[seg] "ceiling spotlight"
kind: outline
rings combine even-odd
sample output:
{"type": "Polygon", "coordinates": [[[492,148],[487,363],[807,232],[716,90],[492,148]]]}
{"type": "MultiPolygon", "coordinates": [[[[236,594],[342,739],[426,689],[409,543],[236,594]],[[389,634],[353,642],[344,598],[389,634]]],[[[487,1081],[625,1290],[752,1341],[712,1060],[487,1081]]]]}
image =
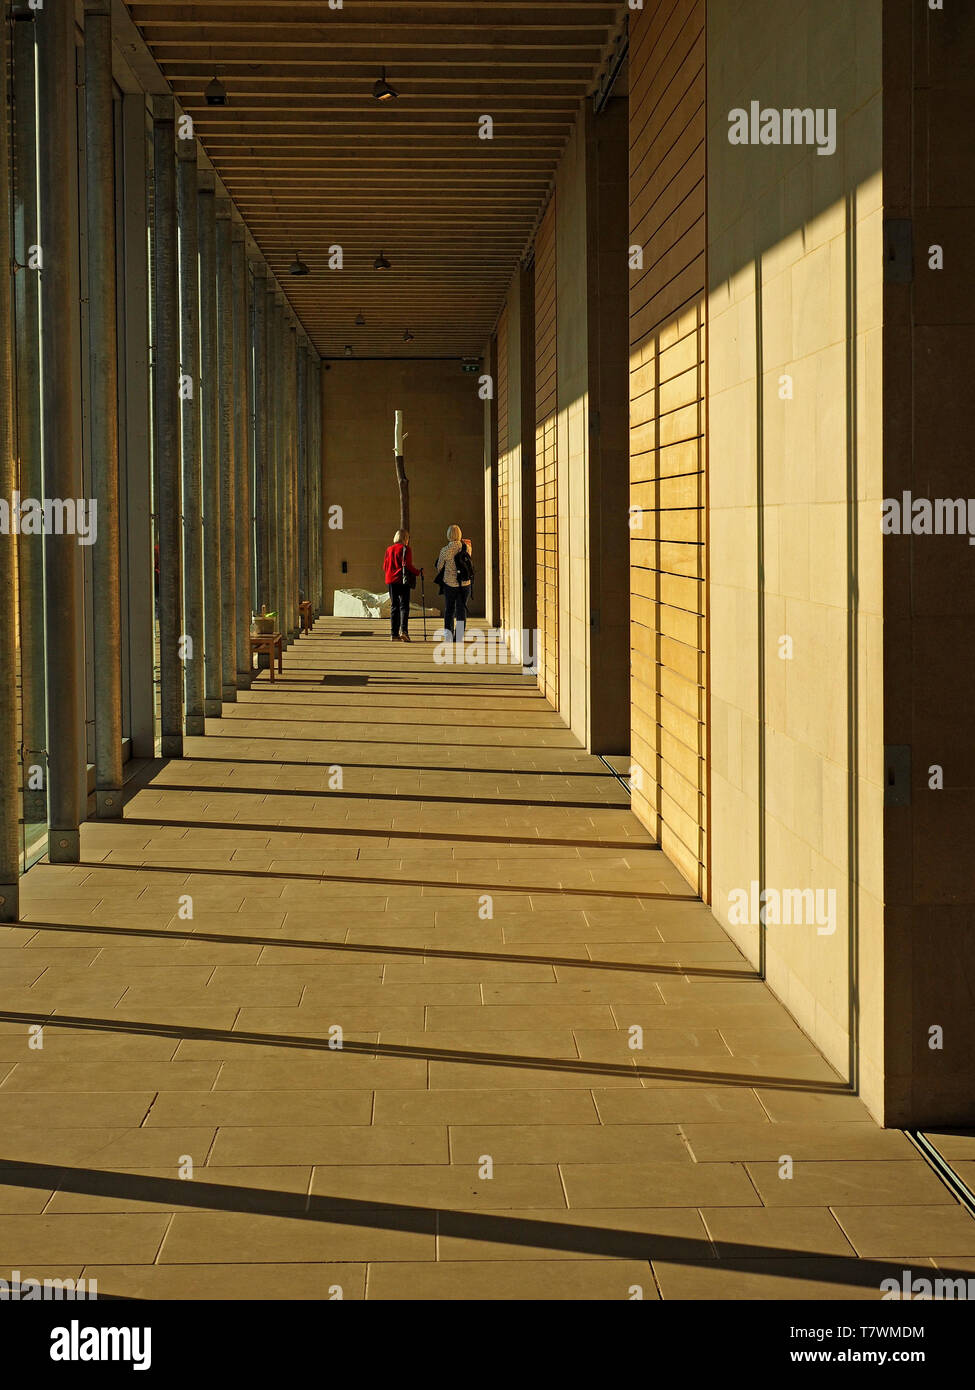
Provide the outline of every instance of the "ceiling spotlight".
{"type": "Polygon", "coordinates": [[[387,270],[391,268],[391,264],[382,251],[381,251],[374,261],[374,269],[379,270],[387,270]]]}
{"type": "Polygon", "coordinates": [[[344,348],[344,355],[347,357],[353,357],[353,347],[347,344],[344,348]]]}
{"type": "Polygon", "coordinates": [[[289,267],[289,273],[294,276],[307,276],[310,272],[309,267],[303,262],[300,259],[296,251],[294,261],[289,267]]]}
{"type": "Polygon", "coordinates": [[[365,326],[366,321],[364,316],[362,312],[360,311],[355,320],[355,326],[365,326]]]}
{"type": "Polygon", "coordinates": [[[375,99],[381,102],[385,102],[394,99],[398,98],[399,95],[386,80],[386,70],[383,66],[381,78],[374,83],[373,94],[375,99]]]}
{"type": "Polygon", "coordinates": [[[228,103],[228,97],[226,89],[216,76],[209,82],[205,89],[205,99],[208,106],[226,106],[228,103]]]}
{"type": "Polygon", "coordinates": [[[404,332],[403,337],[403,342],[410,342],[414,340],[414,336],[410,330],[406,329],[404,332]]]}

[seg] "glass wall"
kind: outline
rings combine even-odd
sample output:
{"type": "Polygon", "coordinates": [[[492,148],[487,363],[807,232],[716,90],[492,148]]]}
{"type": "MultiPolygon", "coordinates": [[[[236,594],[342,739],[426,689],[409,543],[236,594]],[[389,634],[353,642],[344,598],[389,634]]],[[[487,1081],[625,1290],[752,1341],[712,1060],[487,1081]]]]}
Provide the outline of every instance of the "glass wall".
{"type": "MultiPolygon", "coordinates": [[[[147,140],[144,98],[128,98],[140,106],[144,146],[127,159],[122,93],[115,92],[114,113],[120,483],[120,517],[97,516],[98,528],[122,524],[122,749],[128,753],[139,691],[148,696],[150,660],[147,623],[151,624],[152,544],[148,527],[138,528],[138,512],[150,507],[151,418],[146,446],[130,452],[127,426],[140,401],[149,412],[147,319],[151,323],[151,288],[145,269],[150,251],[148,218],[139,213],[136,227],[126,212],[124,196],[136,170],[142,196],[150,200],[151,146],[147,140]],[[133,316],[130,299],[133,282],[144,303],[133,316]],[[136,671],[143,656],[147,665],[142,686],[136,671]],[[133,549],[130,532],[142,536],[142,550],[133,549]]],[[[34,21],[25,18],[11,24],[9,208],[14,268],[12,285],[14,428],[17,491],[22,508],[29,498],[43,502],[51,487],[45,471],[42,323],[44,255],[40,242],[39,161],[44,151],[38,115],[38,54],[34,21]]],[[[46,636],[45,536],[22,531],[17,538],[17,583],[15,593],[3,596],[11,609],[17,640],[17,734],[21,756],[17,795],[20,824],[20,866],[23,873],[47,852],[49,720],[46,636]]],[[[80,341],[64,344],[81,391],[82,495],[93,498],[90,422],[90,379],[84,49],[77,48],[77,146],[78,230],[72,251],[76,258],[81,306],[80,341]]],[[[95,698],[93,639],[98,618],[93,598],[93,545],[84,545],[83,607],[77,618],[77,638],[84,651],[84,706],[89,793],[93,786],[95,698]]],[[[154,685],[158,692],[158,658],[154,685]]]]}

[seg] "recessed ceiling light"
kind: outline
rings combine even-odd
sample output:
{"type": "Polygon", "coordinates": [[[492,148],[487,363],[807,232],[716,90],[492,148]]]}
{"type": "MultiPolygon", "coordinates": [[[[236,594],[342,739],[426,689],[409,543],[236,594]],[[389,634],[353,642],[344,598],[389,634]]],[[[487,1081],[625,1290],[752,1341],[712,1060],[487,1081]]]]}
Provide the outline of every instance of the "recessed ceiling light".
{"type": "Polygon", "coordinates": [[[382,76],[374,83],[373,94],[376,100],[383,102],[397,99],[399,95],[386,80],[386,72],[385,67],[382,68],[382,76]]]}
{"type": "Polygon", "coordinates": [[[349,345],[344,346],[344,354],[347,358],[353,356],[353,348],[349,345]]]}
{"type": "Polygon", "coordinates": [[[205,99],[208,106],[226,106],[229,99],[225,88],[216,76],[209,82],[205,89],[205,99]]]}
{"type": "Polygon", "coordinates": [[[391,264],[382,251],[381,251],[374,261],[374,269],[379,270],[387,270],[391,268],[391,264]]]}

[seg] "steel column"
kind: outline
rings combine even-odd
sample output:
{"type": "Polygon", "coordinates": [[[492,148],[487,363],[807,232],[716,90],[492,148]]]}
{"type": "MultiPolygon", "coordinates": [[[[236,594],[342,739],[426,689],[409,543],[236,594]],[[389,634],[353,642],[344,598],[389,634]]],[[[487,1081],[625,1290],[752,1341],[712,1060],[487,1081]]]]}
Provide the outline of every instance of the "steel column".
{"type": "Polygon", "coordinates": [[[236,683],[239,690],[249,688],[252,679],[249,637],[253,598],[251,584],[252,531],[249,440],[250,430],[249,374],[247,364],[247,272],[243,227],[234,225],[232,235],[232,338],[233,372],[236,564],[236,683]]]}
{"type": "Polygon", "coordinates": [[[322,439],[323,411],[322,402],[322,366],[320,356],[315,352],[312,363],[312,381],[311,396],[313,407],[312,468],[314,504],[314,535],[315,564],[313,582],[313,602],[316,615],[324,611],[324,572],[325,522],[324,481],[322,439]]]}
{"type": "Polygon", "coordinates": [[[213,186],[203,185],[198,190],[198,226],[200,279],[202,475],[204,535],[204,606],[203,617],[205,698],[204,711],[206,717],[220,717],[222,712],[221,551],[221,480],[219,454],[219,377],[217,359],[216,231],[215,196],[213,186]]]}
{"type": "Polygon", "coordinates": [[[122,684],[121,549],[118,515],[118,338],[115,316],[115,138],[111,72],[111,0],[85,0],[85,127],[88,164],[88,318],[90,430],[92,434],[92,489],[100,522],[92,554],[93,606],[95,614],[95,813],[105,820],[119,820],[122,814],[122,684]]]}
{"type": "Polygon", "coordinates": [[[128,727],[133,758],[155,757],[155,645],[151,443],[149,278],[150,260],[146,231],[149,221],[148,161],[145,93],[126,93],[121,97],[124,265],[122,280],[124,355],[121,359],[124,454],[124,529],[122,535],[125,567],[126,603],[123,607],[124,664],[127,668],[128,727]]]}
{"type": "Polygon", "coordinates": [[[221,608],[222,695],[224,702],[235,702],[237,694],[236,673],[236,538],[234,432],[233,313],[231,205],[229,199],[220,197],[216,201],[217,361],[221,542],[220,604],[221,608]]]}
{"type": "Polygon", "coordinates": [[[313,617],[317,611],[314,579],[316,562],[315,533],[317,506],[315,494],[314,455],[315,414],[314,399],[314,362],[316,355],[314,349],[309,345],[306,351],[305,365],[306,439],[305,466],[305,478],[307,505],[307,515],[305,528],[307,551],[307,576],[308,590],[305,597],[311,602],[313,617]]]}
{"type": "MultiPolygon", "coordinates": [[[[40,352],[39,313],[40,270],[35,261],[40,237],[37,217],[35,35],[35,23],[23,21],[13,24],[13,136],[14,258],[21,272],[14,277],[16,436],[15,456],[19,462],[18,487],[22,497],[44,497],[41,443],[40,352]]],[[[46,712],[44,611],[43,535],[21,535],[16,541],[17,568],[20,590],[20,680],[23,795],[22,812],[25,825],[47,823],[46,712]]]]}
{"type": "MultiPolygon", "coordinates": [[[[78,278],[76,61],[74,7],[56,4],[37,12],[40,239],[43,261],[41,293],[42,403],[45,496],[60,500],[81,499],[83,486],[79,423],[80,387],[73,354],[66,345],[80,341],[80,311],[78,278]]],[[[83,611],[83,556],[75,534],[45,534],[45,597],[48,717],[49,807],[49,857],[52,862],[77,862],[80,856],[80,824],[86,812],[85,690],[82,649],[78,637],[83,611]]]]}
{"type": "Polygon", "coordinates": [[[298,612],[298,567],[296,561],[295,488],[296,440],[296,417],[295,364],[298,357],[298,333],[290,320],[285,327],[285,409],[288,428],[285,482],[285,512],[288,528],[288,560],[287,583],[288,607],[288,642],[298,635],[298,624],[295,617],[298,612]]]}
{"type": "Polygon", "coordinates": [[[308,526],[309,570],[309,598],[312,603],[313,616],[318,614],[318,588],[316,576],[318,567],[320,515],[315,445],[317,429],[316,395],[318,378],[316,372],[317,353],[313,347],[308,352],[307,377],[308,448],[306,465],[309,515],[308,526]]]}
{"type": "Polygon", "coordinates": [[[248,259],[245,259],[244,275],[245,293],[244,340],[247,387],[247,470],[249,497],[249,578],[251,613],[257,606],[256,593],[256,430],[255,426],[256,404],[254,345],[255,339],[255,283],[253,269],[248,259]]]}
{"type": "Polygon", "coordinates": [[[293,634],[297,637],[302,628],[298,611],[299,566],[298,561],[299,512],[298,507],[298,456],[300,445],[300,438],[298,430],[298,325],[292,323],[289,344],[288,362],[291,369],[291,383],[288,394],[288,412],[291,417],[291,564],[291,623],[293,634]]]}
{"type": "MultiPolygon", "coordinates": [[[[35,66],[35,25],[22,21],[14,25],[14,259],[22,270],[14,277],[15,363],[14,391],[17,395],[17,444],[14,455],[19,461],[18,487],[22,497],[43,498],[45,491],[40,443],[40,271],[35,259],[40,236],[38,225],[38,178],[35,136],[36,99],[35,66]]],[[[21,734],[24,757],[24,817],[25,825],[47,823],[47,702],[45,678],[45,542],[40,535],[21,535],[17,541],[17,570],[22,599],[19,608],[21,659],[21,734]],[[33,790],[27,786],[32,767],[42,770],[43,784],[33,790]]]]}
{"type": "Polygon", "coordinates": [[[267,592],[260,601],[267,604],[268,611],[277,611],[278,588],[277,575],[278,558],[277,495],[277,385],[280,363],[276,332],[276,302],[272,283],[269,279],[266,294],[266,322],[267,344],[266,367],[266,388],[267,500],[268,570],[267,592]]]}
{"type": "MultiPolygon", "coordinates": [[[[18,466],[16,485],[22,497],[43,497],[41,430],[39,305],[40,271],[36,258],[40,236],[37,218],[35,40],[35,24],[23,21],[13,24],[12,177],[10,185],[14,199],[13,258],[20,273],[14,275],[14,391],[16,402],[16,434],[14,453],[18,466]]],[[[14,539],[19,587],[20,721],[22,795],[21,810],[25,840],[28,826],[47,825],[46,707],[43,556],[43,535],[23,534],[14,539]]]]}
{"type": "Polygon", "coordinates": [[[270,516],[274,563],[274,609],[278,615],[278,628],[284,634],[286,618],[283,581],[284,565],[284,539],[285,521],[283,507],[283,408],[282,404],[284,373],[283,348],[283,306],[275,294],[273,313],[272,355],[273,359],[271,411],[273,424],[273,488],[270,516]]]}
{"type": "Polygon", "coordinates": [[[275,456],[276,452],[274,411],[277,353],[274,334],[275,312],[273,285],[268,278],[265,299],[265,324],[266,340],[265,375],[267,506],[266,519],[268,554],[267,582],[261,600],[270,611],[275,609],[276,583],[276,535],[274,523],[275,507],[275,456]]]}
{"type": "MultiPolygon", "coordinates": [[[[19,910],[19,878],[20,858],[19,735],[17,705],[17,674],[18,660],[16,627],[11,610],[16,608],[17,588],[17,536],[11,526],[7,535],[0,535],[0,592],[7,596],[8,613],[0,624],[0,922],[16,922],[19,910]]],[[[3,190],[0,233],[0,495],[10,505],[18,486],[14,425],[11,210],[8,202],[12,187],[7,113],[9,26],[4,15],[0,30],[0,186],[3,190]]]]}
{"type": "Polygon", "coordinates": [[[185,733],[191,736],[205,735],[203,512],[199,282],[199,244],[197,143],[193,136],[177,139],[179,244],[180,248],[180,317],[182,486],[184,606],[184,645],[185,733]]]}
{"type": "Polygon", "coordinates": [[[269,569],[268,456],[267,278],[263,273],[255,276],[254,291],[254,346],[255,368],[254,393],[255,423],[255,497],[257,564],[257,590],[254,604],[258,610],[263,602],[270,608],[269,569]]]}
{"type": "Polygon", "coordinates": [[[286,642],[291,642],[291,555],[291,527],[288,516],[288,469],[291,465],[291,443],[288,438],[291,433],[291,419],[288,412],[288,308],[282,303],[280,318],[281,366],[280,388],[278,392],[278,418],[281,430],[280,481],[280,491],[278,495],[278,523],[281,529],[281,633],[286,642]]]}
{"type": "Polygon", "coordinates": [[[292,327],[290,311],[285,306],[284,341],[284,508],[285,532],[285,613],[288,617],[285,632],[289,643],[295,638],[295,607],[299,597],[295,593],[295,518],[293,514],[293,471],[295,467],[295,399],[293,395],[293,371],[295,367],[295,332],[292,327]]]}
{"type": "Polygon", "coordinates": [[[98,519],[97,542],[93,549],[95,784],[96,813],[99,818],[114,819],[122,816],[122,724],[118,414],[114,133],[112,64],[112,29],[110,0],[85,0],[85,100],[87,179],[90,411],[92,484],[98,519]]]}
{"type": "Polygon", "coordinates": [[[153,392],[154,448],[158,486],[156,498],[157,538],[159,549],[159,616],[161,747],[163,758],[183,756],[183,664],[179,653],[182,630],[180,404],[178,235],[176,189],[175,107],[173,97],[153,97],[154,203],[153,272],[155,315],[153,392]]]}
{"type": "Polygon", "coordinates": [[[297,404],[298,454],[297,474],[298,544],[298,586],[302,600],[309,600],[308,500],[307,451],[308,429],[307,386],[307,351],[304,344],[298,344],[297,404]]]}

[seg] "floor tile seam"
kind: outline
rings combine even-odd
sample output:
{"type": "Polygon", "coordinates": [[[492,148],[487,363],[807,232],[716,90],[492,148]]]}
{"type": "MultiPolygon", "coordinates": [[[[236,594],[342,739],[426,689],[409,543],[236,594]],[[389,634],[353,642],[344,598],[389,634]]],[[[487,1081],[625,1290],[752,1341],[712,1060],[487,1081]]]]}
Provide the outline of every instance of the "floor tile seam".
{"type": "Polygon", "coordinates": [[[153,1259],[147,1262],[148,1266],[158,1266],[164,1245],[175,1218],[175,1213],[170,1213],[165,1226],[160,1236],[159,1241],[153,1259]]]}
{"type": "MultiPolygon", "coordinates": [[[[850,1233],[846,1230],[835,1209],[833,1204],[827,1204],[825,1209],[828,1211],[831,1218],[841,1233],[844,1239],[849,1246],[853,1253],[858,1258],[863,1258],[856,1246],[850,1233]]],[[[910,1210],[914,1204],[910,1204],[905,1209],[910,1210]]],[[[847,1203],[844,1205],[851,1205],[847,1203]]]]}
{"type": "Polygon", "coordinates": [[[562,1161],[555,1165],[557,1171],[565,1209],[567,1211],[571,1210],[571,1206],[568,1193],[562,1161]]]}
{"type": "MultiPolygon", "coordinates": [[[[718,1258],[717,1243],[709,1225],[703,1208],[698,1207],[696,1210],[703,1227],[710,1246],[711,1256],[714,1260],[718,1258]]],[[[740,1208],[733,1208],[730,1210],[740,1210],[740,1208]]]]}

